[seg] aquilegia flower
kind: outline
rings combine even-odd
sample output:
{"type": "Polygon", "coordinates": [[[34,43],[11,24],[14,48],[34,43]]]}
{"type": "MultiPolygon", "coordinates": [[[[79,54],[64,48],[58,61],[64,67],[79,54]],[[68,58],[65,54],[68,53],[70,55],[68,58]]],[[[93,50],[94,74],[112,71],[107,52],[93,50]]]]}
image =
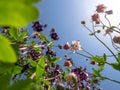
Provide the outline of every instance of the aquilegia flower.
{"type": "Polygon", "coordinates": [[[53,28],[50,33],[51,38],[54,40],[58,40],[59,39],[58,35],[53,28]]]}
{"type": "Polygon", "coordinates": [[[72,41],[72,45],[71,46],[72,48],[71,49],[75,52],[77,50],[83,50],[83,48],[81,46],[79,41],[74,41],[76,40],[72,41]]]}
{"type": "Polygon", "coordinates": [[[77,79],[77,77],[75,73],[69,73],[67,79],[67,80],[69,84],[73,84],[75,79],[76,81],[77,79]]]}
{"type": "Polygon", "coordinates": [[[105,11],[105,13],[109,15],[114,13],[113,12],[112,10],[108,10],[110,11],[105,11]]]}
{"type": "Polygon", "coordinates": [[[30,56],[32,60],[37,60],[42,56],[41,52],[39,52],[35,50],[32,49],[28,51],[28,53],[30,56]]]}
{"type": "Polygon", "coordinates": [[[97,22],[95,23],[100,22],[100,17],[98,13],[96,13],[91,16],[92,17],[92,21],[93,21],[97,22]]]}
{"type": "Polygon", "coordinates": [[[105,32],[104,36],[113,32],[114,31],[109,28],[108,27],[105,31],[105,32]]]}
{"type": "Polygon", "coordinates": [[[32,27],[33,29],[34,30],[38,32],[44,31],[43,30],[44,26],[42,24],[41,25],[39,21],[35,21],[37,22],[34,22],[32,27]]]}
{"type": "Polygon", "coordinates": [[[116,36],[115,35],[113,39],[114,43],[116,43],[120,44],[120,35],[116,36]]]}
{"type": "Polygon", "coordinates": [[[70,49],[70,44],[68,42],[62,47],[66,50],[70,49]]]}
{"type": "Polygon", "coordinates": [[[56,56],[56,54],[52,49],[51,51],[50,47],[47,47],[46,55],[51,55],[52,57],[56,56]]]}
{"type": "Polygon", "coordinates": [[[68,59],[64,62],[64,66],[70,67],[74,64],[73,63],[72,59],[68,59]]]}
{"type": "Polygon", "coordinates": [[[99,13],[103,13],[107,7],[103,4],[101,4],[96,7],[96,11],[99,13]]]}

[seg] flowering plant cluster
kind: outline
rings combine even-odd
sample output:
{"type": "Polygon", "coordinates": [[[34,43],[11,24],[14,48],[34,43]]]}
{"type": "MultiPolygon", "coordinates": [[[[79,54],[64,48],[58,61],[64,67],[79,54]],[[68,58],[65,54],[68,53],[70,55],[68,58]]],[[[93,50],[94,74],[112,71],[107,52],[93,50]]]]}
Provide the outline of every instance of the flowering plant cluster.
{"type": "Polygon", "coordinates": [[[71,44],[68,42],[62,45],[61,44],[57,45],[57,49],[64,50],[65,50],[73,54],[76,54],[81,56],[86,57],[87,60],[90,60],[90,64],[92,65],[96,65],[99,67],[91,69],[94,72],[88,72],[86,67],[78,66],[76,66],[72,57],[69,57],[69,53],[63,56],[65,57],[61,59],[58,54],[57,56],[56,49],[53,47],[56,47],[55,42],[59,40],[59,34],[58,36],[57,32],[58,31],[53,28],[50,30],[49,35],[44,34],[44,30],[46,29],[48,25],[46,24],[42,24],[41,22],[37,21],[33,22],[31,27],[29,28],[32,28],[32,32],[29,32],[29,30],[25,28],[21,28],[9,26],[2,26],[1,29],[1,33],[0,38],[3,44],[6,44],[6,46],[0,45],[2,47],[0,48],[4,47],[9,50],[7,52],[3,51],[6,49],[1,49],[0,50],[6,53],[2,54],[0,51],[0,78],[1,90],[18,90],[16,89],[23,90],[102,90],[99,85],[101,81],[106,79],[120,84],[120,81],[114,80],[110,78],[104,76],[100,73],[104,70],[104,66],[107,64],[109,65],[114,69],[120,71],[120,56],[119,49],[120,39],[120,35],[119,35],[112,37],[111,33],[115,32],[119,34],[120,32],[118,27],[114,26],[112,26],[107,16],[108,15],[112,14],[114,12],[111,10],[105,11],[107,7],[105,5],[101,4],[96,7],[96,12],[91,17],[93,28],[93,30],[87,27],[85,20],[80,23],[88,30],[89,30],[91,36],[93,36],[105,46],[112,55],[111,56],[115,58],[116,61],[110,64],[107,60],[108,55],[104,54],[101,56],[96,55],[96,56],[93,55],[87,51],[80,45],[80,41],[78,40],[73,40],[71,44]],[[100,34],[102,30],[106,33],[104,34],[110,36],[113,47],[119,52],[116,54],[100,39],[97,36],[98,32],[100,34]],[[109,25],[105,25],[100,19],[100,13],[105,14],[105,19],[108,21],[109,25]],[[58,63],[59,59],[60,60],[64,60],[63,66],[58,63]],[[84,52],[88,54],[89,56],[85,55],[80,52],[84,52]],[[101,28],[100,30],[96,30],[96,26],[101,28]],[[6,54],[6,56],[3,55],[6,54]]]}

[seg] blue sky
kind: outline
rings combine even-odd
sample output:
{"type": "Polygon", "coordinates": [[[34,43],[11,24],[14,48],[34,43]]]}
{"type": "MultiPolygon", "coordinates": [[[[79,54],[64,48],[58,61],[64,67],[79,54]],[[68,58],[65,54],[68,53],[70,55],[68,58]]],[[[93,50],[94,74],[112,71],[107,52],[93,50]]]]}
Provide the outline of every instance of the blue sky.
{"type": "MultiPolygon", "coordinates": [[[[70,44],[72,40],[80,40],[80,42],[83,48],[95,55],[97,54],[99,55],[103,55],[103,53],[109,53],[94,37],[90,37],[88,31],[81,25],[81,21],[84,20],[85,20],[88,22],[90,22],[90,18],[92,14],[93,14],[95,10],[95,6],[102,3],[106,5],[107,6],[111,7],[110,9],[114,8],[117,13],[115,5],[112,3],[116,0],[41,0],[43,1],[37,5],[39,8],[40,12],[40,16],[39,21],[44,24],[46,23],[48,24],[48,28],[45,32],[46,34],[50,33],[48,32],[51,28],[55,28],[59,35],[60,39],[58,42],[58,43],[63,44],[67,42],[70,42],[70,44]]],[[[120,85],[108,81],[104,81],[100,84],[103,89],[104,90],[120,90],[120,85]]],[[[106,65],[104,70],[103,73],[106,76],[113,77],[111,78],[116,79],[120,81],[119,72],[112,70],[112,68],[106,65]]],[[[83,61],[86,59],[82,57],[76,55],[72,55],[69,57],[73,57],[77,65],[80,66],[80,65],[85,66],[90,70],[89,66],[90,68],[89,62],[83,61]]],[[[105,37],[100,37],[109,45],[112,49],[112,47],[109,42],[110,42],[109,38],[107,36],[105,37]],[[104,39],[105,38],[107,39],[104,39]]],[[[88,26],[90,26],[90,23],[88,23],[88,26]]],[[[60,51],[58,54],[62,54],[60,51]]],[[[110,59],[111,61],[114,59],[110,59]]],[[[114,4],[118,5],[117,3],[114,4]]],[[[60,64],[62,62],[61,60],[60,64]]],[[[112,18],[111,20],[113,20],[112,18]]],[[[118,1],[120,0],[117,0],[118,1]]]]}

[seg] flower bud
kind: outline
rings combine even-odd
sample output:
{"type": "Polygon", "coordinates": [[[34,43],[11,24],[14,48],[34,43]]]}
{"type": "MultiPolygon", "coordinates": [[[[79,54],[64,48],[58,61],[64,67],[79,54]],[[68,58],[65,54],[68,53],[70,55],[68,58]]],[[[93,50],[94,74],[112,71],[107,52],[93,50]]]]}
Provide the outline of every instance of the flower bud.
{"type": "Polygon", "coordinates": [[[64,66],[71,67],[72,66],[72,62],[68,60],[66,60],[64,64],[64,66]]]}
{"type": "Polygon", "coordinates": [[[82,23],[83,25],[87,23],[85,21],[81,21],[81,25],[82,23]]]}
{"type": "Polygon", "coordinates": [[[68,42],[62,47],[66,50],[70,49],[70,44],[68,42]]]}
{"type": "Polygon", "coordinates": [[[115,35],[113,39],[114,43],[116,43],[120,44],[120,35],[116,36],[115,35]]]}

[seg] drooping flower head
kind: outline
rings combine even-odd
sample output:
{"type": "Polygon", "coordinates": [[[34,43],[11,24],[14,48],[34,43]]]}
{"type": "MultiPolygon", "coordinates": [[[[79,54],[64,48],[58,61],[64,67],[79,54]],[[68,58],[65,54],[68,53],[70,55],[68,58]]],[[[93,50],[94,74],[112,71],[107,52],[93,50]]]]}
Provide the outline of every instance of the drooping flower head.
{"type": "Polygon", "coordinates": [[[79,41],[74,41],[76,40],[72,41],[72,43],[71,47],[73,51],[79,50],[83,50],[83,48],[81,46],[79,41]]]}
{"type": "Polygon", "coordinates": [[[73,63],[72,59],[68,59],[64,62],[64,66],[70,67],[74,64],[73,63]]]}
{"type": "Polygon", "coordinates": [[[114,43],[120,44],[120,35],[116,36],[115,35],[113,39],[114,43]]]}
{"type": "Polygon", "coordinates": [[[96,11],[99,13],[103,13],[107,7],[103,4],[101,4],[96,7],[96,11]]]}
{"type": "Polygon", "coordinates": [[[70,44],[68,42],[62,47],[66,50],[70,49],[70,44]]]}
{"type": "Polygon", "coordinates": [[[39,21],[35,21],[37,22],[34,22],[32,27],[33,29],[34,30],[38,32],[44,31],[43,30],[44,26],[42,24],[41,25],[39,21]]]}
{"type": "Polygon", "coordinates": [[[104,36],[113,32],[114,31],[109,28],[108,27],[105,31],[105,32],[104,36]]]}
{"type": "Polygon", "coordinates": [[[91,17],[93,18],[91,18],[93,22],[97,22],[96,23],[100,22],[100,17],[98,13],[93,14],[91,17]]]}
{"type": "Polygon", "coordinates": [[[47,47],[46,55],[51,55],[52,57],[56,56],[56,54],[52,49],[51,51],[50,47],[47,47]]]}
{"type": "Polygon", "coordinates": [[[67,79],[67,80],[69,84],[73,84],[75,79],[76,81],[77,79],[77,77],[75,73],[69,73],[67,79]]]}
{"type": "Polygon", "coordinates": [[[30,56],[32,60],[37,60],[42,56],[41,52],[39,52],[33,49],[32,49],[28,51],[28,53],[30,56]]]}
{"type": "Polygon", "coordinates": [[[107,11],[104,12],[109,15],[113,14],[113,11],[111,10],[107,11]]]}
{"type": "Polygon", "coordinates": [[[51,38],[54,40],[58,40],[59,39],[58,35],[55,31],[54,28],[53,28],[50,33],[51,38]]]}

